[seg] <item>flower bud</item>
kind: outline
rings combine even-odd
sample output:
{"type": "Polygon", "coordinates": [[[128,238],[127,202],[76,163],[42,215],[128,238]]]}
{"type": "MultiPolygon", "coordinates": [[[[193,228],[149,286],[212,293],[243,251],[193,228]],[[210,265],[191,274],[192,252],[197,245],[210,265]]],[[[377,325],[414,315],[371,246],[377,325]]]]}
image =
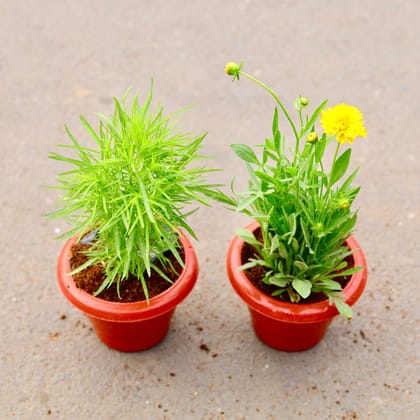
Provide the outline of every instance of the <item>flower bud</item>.
{"type": "Polygon", "coordinates": [[[308,98],[304,96],[300,96],[299,100],[300,104],[302,107],[306,107],[309,103],[309,99],[308,98]]]}
{"type": "Polygon", "coordinates": [[[346,198],[341,198],[338,203],[339,207],[342,209],[346,209],[350,207],[350,203],[348,199],[346,198]]]}
{"type": "Polygon", "coordinates": [[[307,141],[308,143],[312,143],[312,144],[317,142],[318,140],[318,136],[316,132],[310,132],[307,137],[307,141]]]}
{"type": "Polygon", "coordinates": [[[225,71],[228,75],[233,76],[237,76],[241,68],[241,66],[233,62],[228,62],[225,67],[225,71]]]}
{"type": "Polygon", "coordinates": [[[322,231],[324,226],[323,225],[321,222],[317,222],[314,227],[314,229],[318,231],[322,231]]]}

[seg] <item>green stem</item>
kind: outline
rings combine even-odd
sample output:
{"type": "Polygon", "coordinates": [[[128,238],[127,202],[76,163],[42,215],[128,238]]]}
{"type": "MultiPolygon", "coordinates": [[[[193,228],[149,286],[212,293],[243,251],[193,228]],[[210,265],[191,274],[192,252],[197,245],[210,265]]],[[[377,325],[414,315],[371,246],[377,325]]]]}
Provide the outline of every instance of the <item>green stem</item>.
{"type": "Polygon", "coordinates": [[[257,79],[251,75],[241,70],[240,74],[255,82],[262,87],[270,94],[271,94],[277,103],[280,107],[290,124],[293,130],[296,140],[297,145],[298,147],[299,138],[295,125],[292,120],[286,109],[278,97],[271,88],[270,88],[262,82],[257,79]]]}
{"type": "Polygon", "coordinates": [[[302,109],[299,109],[299,117],[301,128],[301,132],[303,129],[303,122],[302,113],[302,109]]]}

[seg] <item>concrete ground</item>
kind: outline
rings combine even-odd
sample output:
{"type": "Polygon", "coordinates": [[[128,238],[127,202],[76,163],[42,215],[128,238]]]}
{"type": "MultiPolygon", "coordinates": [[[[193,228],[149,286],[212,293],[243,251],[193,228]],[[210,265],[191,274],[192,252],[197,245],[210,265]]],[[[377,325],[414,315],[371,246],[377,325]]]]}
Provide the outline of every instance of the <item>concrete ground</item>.
{"type": "Polygon", "coordinates": [[[418,263],[419,207],[419,28],[420,2],[392,0],[316,0],[111,1],[0,0],[0,55],[1,229],[2,235],[0,329],[0,419],[8,419],[376,419],[418,419],[419,359],[418,263]],[[370,270],[367,289],[356,307],[353,321],[336,318],[323,342],[309,351],[293,354],[276,351],[262,344],[252,333],[247,310],[228,284],[224,266],[225,253],[233,232],[249,220],[217,205],[202,209],[190,219],[201,241],[195,244],[202,269],[194,293],[177,309],[169,336],[158,347],[142,353],[126,354],[110,350],[98,341],[83,315],[66,301],[56,286],[55,265],[61,243],[52,238],[67,227],[62,221],[46,221],[41,215],[50,210],[57,195],[41,185],[51,184],[63,166],[47,159],[48,152],[67,140],[62,126],[66,123],[78,138],[86,138],[77,118],[81,113],[95,124],[97,112],[111,113],[113,95],[120,97],[130,85],[143,98],[153,77],[155,81],[155,97],[169,112],[194,103],[195,107],[184,115],[182,125],[197,134],[209,130],[204,151],[214,156],[208,164],[224,169],[210,178],[228,184],[233,176],[244,186],[246,171],[228,147],[233,141],[254,145],[270,134],[273,100],[248,80],[232,83],[224,73],[224,65],[229,60],[244,61],[247,70],[265,80],[290,105],[298,94],[309,96],[315,104],[328,97],[331,105],[344,101],[362,108],[369,136],[354,143],[353,165],[362,165],[358,180],[362,188],[358,202],[360,210],[356,236],[367,256],[370,270]],[[199,349],[205,343],[210,352],[199,349]]]}

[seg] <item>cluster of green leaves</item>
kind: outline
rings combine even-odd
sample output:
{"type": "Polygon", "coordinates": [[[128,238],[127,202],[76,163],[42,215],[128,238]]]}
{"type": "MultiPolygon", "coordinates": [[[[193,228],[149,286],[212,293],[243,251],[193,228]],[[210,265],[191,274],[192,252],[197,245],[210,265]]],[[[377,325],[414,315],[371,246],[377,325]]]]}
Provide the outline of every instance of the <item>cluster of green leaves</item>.
{"type": "Polygon", "coordinates": [[[202,166],[190,168],[189,163],[202,158],[198,152],[206,134],[196,137],[175,131],[173,121],[175,114],[164,116],[162,107],[158,106],[155,111],[150,111],[153,91],[153,84],[144,105],[139,105],[137,95],[128,107],[125,97],[121,102],[114,97],[115,110],[111,117],[100,115],[99,130],[95,131],[82,115],[81,122],[98,147],[90,148],[81,145],[66,126],[66,131],[71,143],[59,147],[75,150],[77,157],[70,157],[55,153],[50,154],[50,158],[73,165],[73,169],[62,173],[58,176],[59,185],[54,188],[62,191],[58,209],[47,216],[51,218],[64,218],[74,227],[60,237],[65,239],[77,234],[79,240],[90,231],[97,230],[96,239],[87,254],[90,259],[77,271],[101,262],[105,266],[106,279],[96,294],[115,283],[119,292],[120,283],[131,273],[140,279],[147,299],[148,293],[145,279],[154,269],[165,278],[165,274],[158,269],[156,262],[169,263],[163,254],[169,250],[183,267],[178,247],[177,232],[181,227],[195,238],[195,234],[185,219],[193,210],[186,208],[192,203],[207,204],[207,196],[211,195],[214,186],[203,182],[203,174],[211,170],[202,166]]]}
{"type": "Polygon", "coordinates": [[[327,101],[325,101],[309,116],[303,115],[304,109],[297,100],[295,104],[299,114],[300,130],[295,126],[289,114],[282,108],[292,126],[295,136],[294,148],[290,150],[286,147],[285,136],[279,130],[278,108],[275,108],[272,127],[272,136],[264,141],[260,160],[250,147],[244,144],[232,144],[232,149],[246,164],[250,176],[248,190],[236,196],[236,209],[250,216],[260,223],[262,242],[258,241],[252,232],[240,230],[236,233],[246,242],[252,245],[256,251],[255,257],[241,267],[242,270],[255,266],[263,266],[266,270],[264,282],[276,287],[275,295],[287,293],[291,302],[297,302],[303,298],[307,298],[312,292],[324,292],[336,306],[340,313],[349,319],[352,315],[351,308],[342,300],[340,284],[335,280],[337,276],[350,275],[358,271],[362,267],[347,267],[346,259],[351,253],[345,243],[356,223],[357,213],[351,211],[351,205],[360,188],[351,186],[357,172],[357,168],[345,179],[351,156],[351,148],[339,154],[339,143],[329,171],[325,169],[324,158],[326,147],[332,140],[324,134],[316,142],[302,141],[308,132],[314,133],[316,122],[327,101]]]}

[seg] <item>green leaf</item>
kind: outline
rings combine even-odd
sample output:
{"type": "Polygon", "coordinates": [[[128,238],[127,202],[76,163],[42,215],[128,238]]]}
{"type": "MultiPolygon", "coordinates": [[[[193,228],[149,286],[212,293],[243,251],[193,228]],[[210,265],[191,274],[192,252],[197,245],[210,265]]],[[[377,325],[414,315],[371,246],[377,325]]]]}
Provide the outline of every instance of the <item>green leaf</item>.
{"type": "Polygon", "coordinates": [[[273,121],[272,126],[272,132],[274,138],[279,131],[278,126],[278,111],[276,106],[274,109],[273,121]]]}
{"type": "Polygon", "coordinates": [[[299,249],[299,243],[295,237],[293,237],[291,243],[293,250],[297,253],[299,249]]]}
{"type": "Polygon", "coordinates": [[[279,242],[278,247],[278,251],[281,258],[287,259],[288,257],[288,252],[286,247],[283,242],[279,242]]]}
{"type": "Polygon", "coordinates": [[[246,162],[253,163],[259,165],[259,162],[254,152],[248,145],[242,144],[232,144],[231,147],[238,157],[246,162]]]}
{"type": "Polygon", "coordinates": [[[315,145],[315,157],[317,162],[320,162],[322,159],[323,158],[327,142],[326,141],[326,134],[324,133],[321,138],[315,145]]]}
{"type": "Polygon", "coordinates": [[[278,235],[274,235],[271,239],[270,244],[270,254],[273,254],[278,249],[279,245],[279,239],[278,235]]]}
{"type": "Polygon", "coordinates": [[[257,145],[257,147],[260,147],[264,150],[270,150],[275,152],[276,150],[275,145],[272,139],[266,137],[264,145],[257,145]]]}
{"type": "Polygon", "coordinates": [[[310,119],[306,124],[304,128],[301,133],[301,137],[314,125],[318,118],[320,113],[328,101],[329,100],[324,100],[313,113],[310,119]]]}
{"type": "Polygon", "coordinates": [[[351,319],[352,317],[353,316],[351,307],[347,304],[346,304],[342,298],[333,298],[333,301],[337,309],[341,315],[348,319],[351,319]]]}
{"type": "Polygon", "coordinates": [[[265,260],[261,259],[250,259],[249,262],[246,263],[239,267],[238,267],[237,271],[241,271],[246,269],[254,267],[259,266],[270,268],[272,268],[270,266],[265,260]]]}
{"type": "Polygon", "coordinates": [[[359,168],[356,168],[352,173],[344,182],[339,191],[344,192],[350,187],[359,170],[359,168]]]}
{"type": "Polygon", "coordinates": [[[287,287],[290,282],[291,277],[280,273],[275,274],[275,275],[268,277],[265,279],[265,283],[273,285],[280,287],[287,287]]]}
{"type": "Polygon", "coordinates": [[[295,234],[296,233],[297,223],[296,213],[291,213],[288,218],[289,228],[290,229],[289,234],[288,245],[290,245],[295,234]]]}
{"type": "Polygon", "coordinates": [[[303,218],[300,218],[300,223],[306,246],[311,250],[312,250],[311,245],[310,237],[308,228],[303,220],[303,218]]]}
{"type": "Polygon", "coordinates": [[[237,271],[241,271],[246,270],[250,268],[252,268],[258,265],[254,262],[256,261],[252,261],[247,263],[246,263],[242,265],[239,267],[238,267],[237,271]]]}
{"type": "Polygon", "coordinates": [[[294,266],[300,270],[300,271],[304,271],[308,270],[309,266],[308,268],[307,264],[301,261],[294,261],[294,266]]]}
{"type": "Polygon", "coordinates": [[[340,283],[337,282],[329,279],[324,279],[316,283],[316,285],[314,285],[314,289],[316,288],[317,290],[320,289],[319,291],[324,291],[327,289],[331,290],[332,291],[341,291],[341,287],[340,283]]]}
{"type": "Polygon", "coordinates": [[[80,120],[83,125],[92,138],[96,141],[99,146],[101,146],[102,142],[102,141],[88,122],[84,116],[80,116],[80,120]]]}
{"type": "Polygon", "coordinates": [[[330,180],[330,186],[334,185],[334,184],[342,178],[347,170],[350,160],[351,154],[351,150],[349,147],[334,163],[331,171],[330,180]]]}
{"type": "Polygon", "coordinates": [[[234,233],[247,243],[257,248],[258,249],[260,249],[262,244],[255,237],[253,233],[248,230],[244,229],[239,229],[234,233]]]}
{"type": "Polygon", "coordinates": [[[279,131],[277,131],[274,135],[273,139],[274,141],[274,145],[278,154],[280,154],[281,150],[280,149],[280,145],[281,135],[279,131]]]}
{"type": "Polygon", "coordinates": [[[252,195],[250,196],[245,198],[239,202],[235,210],[239,212],[246,208],[255,201],[258,197],[256,195],[252,195]]]}
{"type": "Polygon", "coordinates": [[[269,175],[264,172],[257,170],[254,172],[256,176],[262,180],[267,182],[270,184],[275,184],[275,178],[269,175]]]}
{"type": "Polygon", "coordinates": [[[352,275],[360,271],[364,268],[363,266],[359,266],[357,267],[353,267],[351,268],[335,274],[330,277],[334,278],[336,277],[352,275]]]}
{"type": "Polygon", "coordinates": [[[148,216],[150,221],[153,222],[154,222],[154,217],[151,209],[149,203],[149,199],[144,186],[139,177],[138,182],[138,184],[140,189],[143,201],[143,203],[146,213],[148,216]]]}
{"type": "Polygon", "coordinates": [[[245,162],[246,167],[248,171],[250,178],[250,183],[258,186],[260,185],[260,181],[259,180],[256,176],[253,168],[249,162],[245,162]]]}
{"type": "Polygon", "coordinates": [[[312,287],[312,283],[308,280],[294,279],[292,282],[292,286],[296,291],[302,298],[306,298],[310,295],[312,287]]]}

